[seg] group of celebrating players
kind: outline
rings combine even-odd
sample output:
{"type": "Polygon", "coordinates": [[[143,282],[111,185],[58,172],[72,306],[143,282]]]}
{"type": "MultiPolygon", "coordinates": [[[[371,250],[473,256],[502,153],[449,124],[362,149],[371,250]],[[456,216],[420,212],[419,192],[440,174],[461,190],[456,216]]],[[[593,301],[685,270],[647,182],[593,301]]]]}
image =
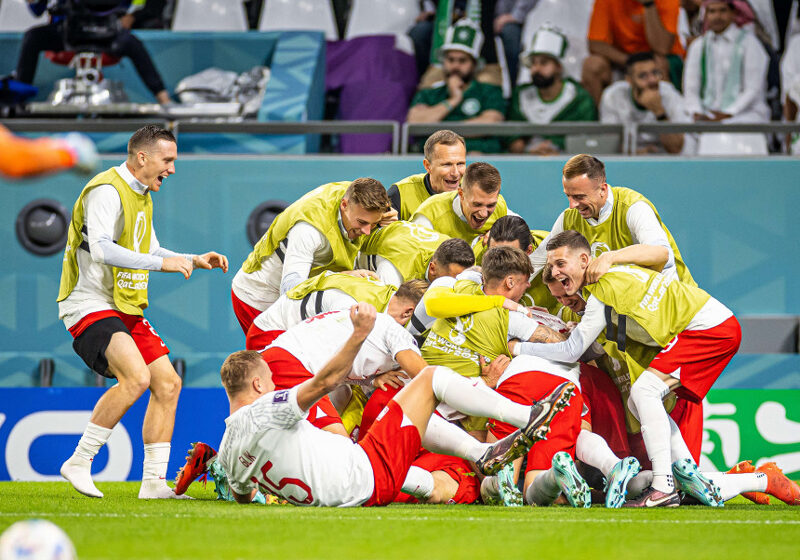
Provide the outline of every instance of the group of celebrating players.
{"type": "Polygon", "coordinates": [[[152,392],[143,426],[145,457],[140,498],[180,498],[195,478],[210,472],[222,497],[244,503],[278,498],[297,505],[334,506],[383,505],[393,502],[476,503],[591,506],[593,494],[608,507],[675,507],[686,501],[717,507],[740,493],[761,504],[773,497],[800,506],[800,489],[772,462],[756,467],[744,460],[726,474],[698,469],[703,427],[702,399],[738,349],[742,331],[730,310],[697,286],[653,204],[635,190],[607,185],[603,162],[585,153],[571,158],[563,168],[562,184],[569,203],[549,231],[534,230],[505,204],[499,170],[484,161],[467,164],[464,138],[446,129],[432,134],[423,147],[425,172],[402,179],[387,189],[373,178],[327,183],[309,192],[277,216],[232,280],[233,309],[246,337],[246,349],[232,353],[221,366],[221,379],[231,405],[219,453],[205,443],[194,444],[172,490],[164,482],[180,379],[168,361],[166,345],[143,316],[150,269],[191,275],[194,268],[228,268],[227,258],[213,251],[202,255],[177,254],[160,246],[153,231],[151,195],[174,170],[176,142],[169,132],[150,125],[132,135],[126,162],[93,178],[75,204],[62,273],[59,308],[77,352],[94,371],[119,381],[100,398],[74,454],[62,465],[61,474],[84,495],[103,497],[91,479],[91,461],[124,413],[148,387],[152,392]]]}

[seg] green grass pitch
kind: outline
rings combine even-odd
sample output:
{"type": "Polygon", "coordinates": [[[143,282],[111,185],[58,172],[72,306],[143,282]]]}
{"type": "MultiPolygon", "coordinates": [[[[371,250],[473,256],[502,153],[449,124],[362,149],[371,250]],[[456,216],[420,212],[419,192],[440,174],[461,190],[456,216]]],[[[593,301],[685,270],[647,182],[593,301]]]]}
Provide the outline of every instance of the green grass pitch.
{"type": "Polygon", "coordinates": [[[302,508],[291,506],[244,506],[215,500],[210,486],[194,483],[188,492],[196,501],[143,501],[136,499],[139,483],[98,483],[106,497],[100,500],[81,497],[65,482],[42,483],[0,482],[0,532],[15,521],[35,517],[47,519],[61,526],[73,540],[80,559],[290,559],[383,558],[439,560],[542,558],[603,558],[649,560],[662,557],[689,560],[708,558],[797,558],[800,539],[800,509],[783,505],[757,506],[739,497],[721,509],[687,505],[673,510],[607,510],[599,506],[584,511],[562,506],[546,508],[510,508],[479,506],[417,506],[397,505],[384,508],[302,508]]]}

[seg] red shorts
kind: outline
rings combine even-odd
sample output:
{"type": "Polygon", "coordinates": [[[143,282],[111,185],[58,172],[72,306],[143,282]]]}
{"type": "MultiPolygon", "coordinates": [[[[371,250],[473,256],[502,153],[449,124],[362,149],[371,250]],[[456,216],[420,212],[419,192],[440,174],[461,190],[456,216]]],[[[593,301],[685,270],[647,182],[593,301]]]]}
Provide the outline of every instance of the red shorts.
{"type": "MultiPolygon", "coordinates": [[[[262,357],[267,364],[272,374],[272,379],[276,390],[287,389],[294,387],[311,378],[313,374],[307,371],[301,362],[295,357],[284,349],[277,347],[271,347],[262,352],[262,357]]],[[[309,409],[307,419],[311,424],[320,429],[333,424],[342,424],[341,417],[327,395],[321,399],[309,409]]]]}
{"type": "Polygon", "coordinates": [[[584,417],[591,426],[593,432],[604,438],[614,453],[621,457],[631,456],[631,451],[627,431],[625,410],[622,398],[618,388],[608,374],[598,368],[585,364],[580,364],[580,375],[581,391],[584,403],[589,410],[589,414],[584,417]]]}
{"type": "Polygon", "coordinates": [[[686,330],[675,336],[667,345],[652,361],[649,367],[663,373],[668,374],[678,371],[681,384],[675,391],[677,396],[700,404],[713,384],[738,350],[741,340],[741,328],[736,318],[732,316],[718,326],[705,330],[686,330]]]}
{"type": "MultiPolygon", "coordinates": [[[[581,419],[583,408],[583,399],[577,390],[571,398],[567,407],[555,416],[551,422],[547,439],[538,442],[528,451],[526,472],[534,470],[548,470],[551,466],[552,458],[558,451],[567,451],[574,459],[576,442],[581,428],[581,419]]],[[[541,399],[548,395],[559,385],[566,380],[562,377],[538,371],[530,371],[517,374],[505,380],[497,388],[497,392],[515,402],[528,405],[533,401],[541,399]]],[[[490,432],[499,439],[513,433],[517,428],[509,424],[492,419],[489,423],[490,432]]]]}
{"type": "Polygon", "coordinates": [[[421,443],[419,431],[404,414],[401,407],[396,401],[392,400],[386,406],[369,430],[365,438],[358,443],[365,451],[372,466],[374,479],[374,492],[364,506],[380,506],[390,504],[400,492],[410,467],[419,454],[421,443]]]}
{"type": "Polygon", "coordinates": [[[249,329],[256,317],[262,312],[239,299],[231,289],[231,295],[233,310],[245,335],[247,335],[249,329]]]}
{"type": "Polygon", "coordinates": [[[359,426],[358,441],[362,441],[366,436],[370,428],[384,408],[394,397],[401,389],[397,388],[387,387],[386,391],[378,389],[374,390],[364,407],[361,422],[359,426]]]}
{"type": "MultiPolygon", "coordinates": [[[[458,483],[458,488],[455,494],[448,503],[457,504],[471,504],[479,500],[480,494],[480,481],[468,462],[464,459],[452,456],[433,453],[423,449],[418,457],[412,464],[429,472],[441,471],[445,473],[458,483]]],[[[401,492],[395,499],[395,502],[410,503],[420,503],[417,498],[401,492]]]]}
{"type": "Polygon", "coordinates": [[[246,338],[246,350],[262,351],[274,341],[279,336],[285,332],[284,330],[276,330],[264,331],[259,328],[253,322],[247,331],[246,338]]]}
{"type": "Polygon", "coordinates": [[[169,349],[150,323],[143,316],[126,314],[113,310],[103,310],[86,315],[68,330],[74,339],[81,335],[89,326],[98,321],[111,317],[116,317],[120,319],[128,330],[146,364],[150,364],[158,358],[169,353],[169,349]]]}

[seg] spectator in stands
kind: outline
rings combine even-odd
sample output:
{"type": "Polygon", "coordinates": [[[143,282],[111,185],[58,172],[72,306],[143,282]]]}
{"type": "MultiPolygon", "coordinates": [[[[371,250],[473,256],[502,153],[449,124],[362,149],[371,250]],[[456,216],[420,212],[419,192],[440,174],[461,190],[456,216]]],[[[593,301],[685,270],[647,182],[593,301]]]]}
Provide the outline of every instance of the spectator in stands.
{"type": "MultiPolygon", "coordinates": [[[[65,51],[63,26],[65,25],[65,16],[52,16],[48,24],[34,27],[26,31],[23,38],[16,70],[16,77],[19,81],[29,84],[33,83],[40,52],[49,50],[56,51],[65,51]]],[[[126,56],[130,58],[142,80],[160,104],[170,103],[169,95],[164,86],[163,82],[142,42],[129,32],[123,25],[111,48],[106,52],[113,56],[126,56]]],[[[28,7],[38,17],[48,8],[53,12],[53,3],[48,0],[28,0],[28,7]]],[[[55,0],[55,6],[62,14],[72,6],[65,0],[55,0]]],[[[122,0],[118,3],[123,7],[130,6],[130,0],[122,0]]],[[[130,18],[126,18],[126,14],[121,24],[131,25],[130,18]]]]}
{"type": "Polygon", "coordinates": [[[519,71],[518,66],[522,40],[522,27],[529,12],[535,7],[539,0],[498,0],[495,9],[495,16],[493,27],[495,35],[501,39],[512,87],[516,82],[519,71]]]}
{"type": "MultiPolygon", "coordinates": [[[[445,78],[444,82],[435,83],[431,88],[419,90],[412,100],[407,119],[408,123],[429,123],[447,121],[458,121],[470,123],[494,123],[504,120],[505,104],[500,87],[479,82],[475,79],[480,49],[483,42],[483,34],[475,23],[467,19],[462,19],[448,29],[445,40],[440,52],[445,78]]],[[[495,137],[474,137],[466,139],[468,152],[492,153],[500,151],[500,141],[495,137]]]]}
{"type": "Polygon", "coordinates": [[[681,62],[684,52],[677,34],[680,0],[596,0],[591,17],[588,36],[590,54],[583,63],[582,84],[598,103],[603,90],[612,80],[614,70],[623,70],[628,56],[637,52],[653,51],[661,72],[680,88],[681,62]]]}
{"type": "Polygon", "coordinates": [[[691,44],[687,54],[684,78],[684,95],[689,113],[697,121],[752,122],[767,122],[770,118],[770,110],[766,102],[766,80],[769,59],[765,49],[750,29],[740,27],[734,23],[736,13],[733,3],[727,0],[704,0],[705,22],[708,30],[691,44]]]}
{"type": "MultiPolygon", "coordinates": [[[[794,34],[788,41],[781,64],[781,68],[784,96],[784,119],[789,122],[800,122],[800,112],[798,108],[800,104],[800,35],[794,34]]],[[[800,154],[800,134],[791,134],[786,138],[790,153],[800,154]]]]}
{"type": "MultiPolygon", "coordinates": [[[[542,27],[534,35],[530,48],[523,54],[522,63],[529,68],[532,82],[515,88],[509,113],[509,121],[525,121],[537,124],[567,121],[596,121],[598,117],[594,101],[585,89],[569,77],[564,77],[562,58],[567,49],[567,39],[562,33],[549,27],[542,27]]],[[[537,155],[555,155],[564,150],[564,135],[558,136],[535,136],[528,139],[516,138],[511,141],[508,150],[516,154],[525,152],[537,155]]]]}
{"type": "MultiPolygon", "coordinates": [[[[604,90],[600,105],[600,122],[616,124],[665,122],[688,123],[692,121],[687,111],[684,99],[671,83],[663,80],[663,75],[656,63],[654,54],[650,52],[631,54],[626,65],[626,79],[612,84],[604,90]]],[[[665,151],[672,154],[680,153],[684,147],[684,134],[678,133],[657,135],[649,133],[640,133],[637,141],[639,153],[656,153],[665,151]]]]}

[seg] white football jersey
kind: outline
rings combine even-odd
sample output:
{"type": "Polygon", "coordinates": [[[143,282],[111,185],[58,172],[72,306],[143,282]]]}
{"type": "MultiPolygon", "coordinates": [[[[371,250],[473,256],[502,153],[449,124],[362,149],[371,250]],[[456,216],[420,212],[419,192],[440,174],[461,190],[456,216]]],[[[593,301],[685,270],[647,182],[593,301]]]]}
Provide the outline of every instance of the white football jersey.
{"type": "MultiPolygon", "coordinates": [[[[294,326],[278,337],[272,345],[282,348],[298,359],[308,371],[314,374],[318,373],[346,342],[354,331],[348,309],[320,314],[294,326]]],[[[347,377],[352,380],[361,380],[398,368],[395,357],[400,351],[409,350],[420,353],[413,336],[386,313],[377,313],[375,324],[358,353],[347,377]]]]}
{"type": "Polygon", "coordinates": [[[498,386],[511,377],[520,373],[533,371],[545,373],[560,377],[575,384],[579,391],[581,386],[579,380],[580,372],[578,364],[570,363],[557,362],[536,356],[528,355],[521,355],[513,358],[508,366],[498,381],[498,386]]]}
{"type": "Polygon", "coordinates": [[[348,309],[357,303],[355,299],[339,289],[329,289],[318,292],[314,292],[314,296],[304,304],[302,299],[291,299],[285,294],[279,297],[273,305],[256,317],[254,324],[263,331],[282,330],[287,330],[305,319],[328,311],[348,309]],[[316,297],[317,293],[322,294],[319,305],[319,310],[317,310],[316,297]]]}
{"type": "Polygon", "coordinates": [[[348,438],[321,430],[313,426],[305,419],[307,412],[302,410],[297,403],[298,386],[291,389],[267,393],[253,403],[238,410],[226,419],[226,429],[220,445],[218,460],[227,475],[231,489],[238,494],[247,494],[255,487],[283,498],[296,505],[313,506],[359,506],[370,498],[374,489],[374,474],[366,452],[348,438]]]}

